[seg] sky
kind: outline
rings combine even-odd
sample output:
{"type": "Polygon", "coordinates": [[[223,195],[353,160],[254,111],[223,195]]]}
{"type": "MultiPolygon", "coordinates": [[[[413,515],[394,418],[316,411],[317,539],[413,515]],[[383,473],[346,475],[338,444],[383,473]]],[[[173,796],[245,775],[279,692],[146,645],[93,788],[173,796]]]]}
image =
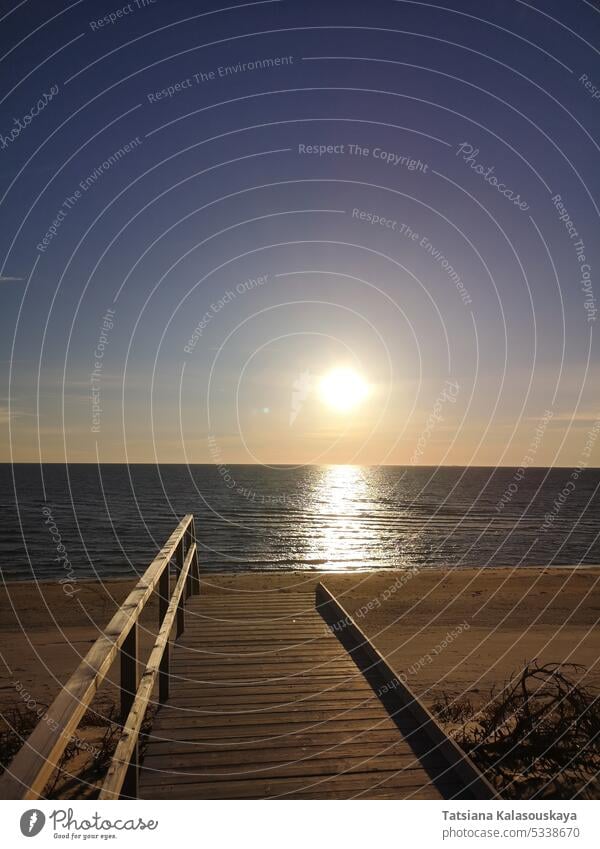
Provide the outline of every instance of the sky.
{"type": "Polygon", "coordinates": [[[447,2],[274,0],[247,3],[113,2],[44,3],[32,0],[0,6],[0,204],[1,460],[22,462],[307,463],[453,465],[600,465],[597,319],[600,195],[600,8],[594,2],[447,2]],[[334,407],[321,382],[341,368],[361,383],[356,403],[334,407]]]}

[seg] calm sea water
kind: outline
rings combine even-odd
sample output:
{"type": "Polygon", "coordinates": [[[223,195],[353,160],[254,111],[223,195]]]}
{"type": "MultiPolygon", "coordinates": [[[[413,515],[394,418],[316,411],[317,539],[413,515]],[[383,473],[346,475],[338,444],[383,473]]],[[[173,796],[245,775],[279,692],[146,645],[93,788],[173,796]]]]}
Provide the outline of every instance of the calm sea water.
{"type": "Polygon", "coordinates": [[[564,489],[572,470],[529,469],[522,481],[515,478],[515,469],[321,466],[265,468],[247,465],[224,468],[208,465],[184,466],[0,465],[0,563],[5,580],[63,577],[66,557],[77,577],[131,575],[143,571],[182,515],[194,512],[204,567],[222,570],[270,570],[303,569],[354,570],[450,565],[455,566],[600,564],[600,469],[583,471],[574,488],[564,489]],[[49,511],[65,549],[58,552],[43,509],[49,511]],[[504,495],[504,508],[496,509],[504,495]]]}

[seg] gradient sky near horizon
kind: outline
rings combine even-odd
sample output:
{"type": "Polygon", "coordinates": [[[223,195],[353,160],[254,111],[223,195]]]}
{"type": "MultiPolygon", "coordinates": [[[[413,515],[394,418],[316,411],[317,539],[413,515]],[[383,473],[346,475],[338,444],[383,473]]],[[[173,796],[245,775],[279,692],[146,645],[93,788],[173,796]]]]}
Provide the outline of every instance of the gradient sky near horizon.
{"type": "MultiPolygon", "coordinates": [[[[600,415],[600,358],[595,332],[599,269],[600,7],[586,0],[564,3],[377,0],[310,3],[294,0],[229,4],[154,1],[47,3],[32,1],[1,5],[0,178],[1,420],[3,461],[331,463],[493,465],[577,465],[600,415]],[[325,405],[316,390],[322,375],[339,366],[356,369],[370,385],[367,398],[352,411],[339,412],[325,405]],[[37,115],[30,111],[44,94],[51,96],[37,115]]],[[[599,439],[587,463],[600,466],[599,439]]]]}

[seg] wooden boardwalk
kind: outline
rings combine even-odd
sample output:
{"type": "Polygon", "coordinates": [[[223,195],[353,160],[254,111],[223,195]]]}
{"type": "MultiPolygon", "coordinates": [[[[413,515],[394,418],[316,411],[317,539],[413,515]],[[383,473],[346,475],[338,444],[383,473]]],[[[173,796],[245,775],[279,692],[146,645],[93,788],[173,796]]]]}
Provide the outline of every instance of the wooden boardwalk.
{"type": "Polygon", "coordinates": [[[200,590],[201,584],[193,514],[185,515],[78,666],[0,778],[0,799],[43,799],[49,782],[89,706],[115,663],[120,663],[120,736],[98,793],[98,799],[137,798],[214,799],[295,798],[431,798],[489,799],[497,796],[493,786],[442,728],[327,587],[319,582],[313,595],[285,590],[269,592],[200,590]],[[154,644],[142,669],[139,647],[140,615],[153,595],[158,601],[158,627],[154,644]],[[159,706],[141,765],[140,733],[149,705],[159,706]]]}
{"type": "Polygon", "coordinates": [[[167,704],[158,710],[140,770],[140,797],[185,799],[266,798],[396,798],[438,799],[454,795],[448,780],[436,778],[436,763],[426,770],[423,758],[395,723],[359,669],[316,610],[314,594],[286,592],[198,595],[187,601],[185,630],[174,645],[170,667],[170,695],[167,704]]]}

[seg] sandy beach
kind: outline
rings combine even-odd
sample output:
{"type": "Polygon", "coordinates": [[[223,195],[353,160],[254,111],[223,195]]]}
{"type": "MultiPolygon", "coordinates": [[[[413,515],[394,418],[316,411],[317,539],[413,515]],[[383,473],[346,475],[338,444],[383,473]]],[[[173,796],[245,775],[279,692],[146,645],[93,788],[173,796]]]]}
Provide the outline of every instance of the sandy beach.
{"type": "MultiPolygon", "coordinates": [[[[202,592],[231,598],[267,590],[277,594],[313,590],[319,580],[326,584],[399,674],[403,672],[409,685],[430,705],[443,691],[455,697],[467,693],[472,700],[485,699],[491,687],[498,686],[529,660],[578,663],[587,668],[577,675],[589,688],[600,689],[597,632],[600,609],[600,569],[594,568],[544,570],[533,567],[516,570],[497,568],[448,570],[426,569],[411,573],[385,570],[367,573],[264,573],[202,574],[202,592]]],[[[0,627],[2,672],[0,698],[2,710],[30,699],[45,706],[50,703],[134,584],[132,580],[80,581],[69,596],[58,583],[12,583],[1,588],[2,621],[0,627]]],[[[155,602],[149,604],[143,616],[141,638],[143,657],[153,640],[157,611],[155,602]]],[[[102,699],[114,699],[115,693],[110,681],[101,690],[102,699]]]]}

